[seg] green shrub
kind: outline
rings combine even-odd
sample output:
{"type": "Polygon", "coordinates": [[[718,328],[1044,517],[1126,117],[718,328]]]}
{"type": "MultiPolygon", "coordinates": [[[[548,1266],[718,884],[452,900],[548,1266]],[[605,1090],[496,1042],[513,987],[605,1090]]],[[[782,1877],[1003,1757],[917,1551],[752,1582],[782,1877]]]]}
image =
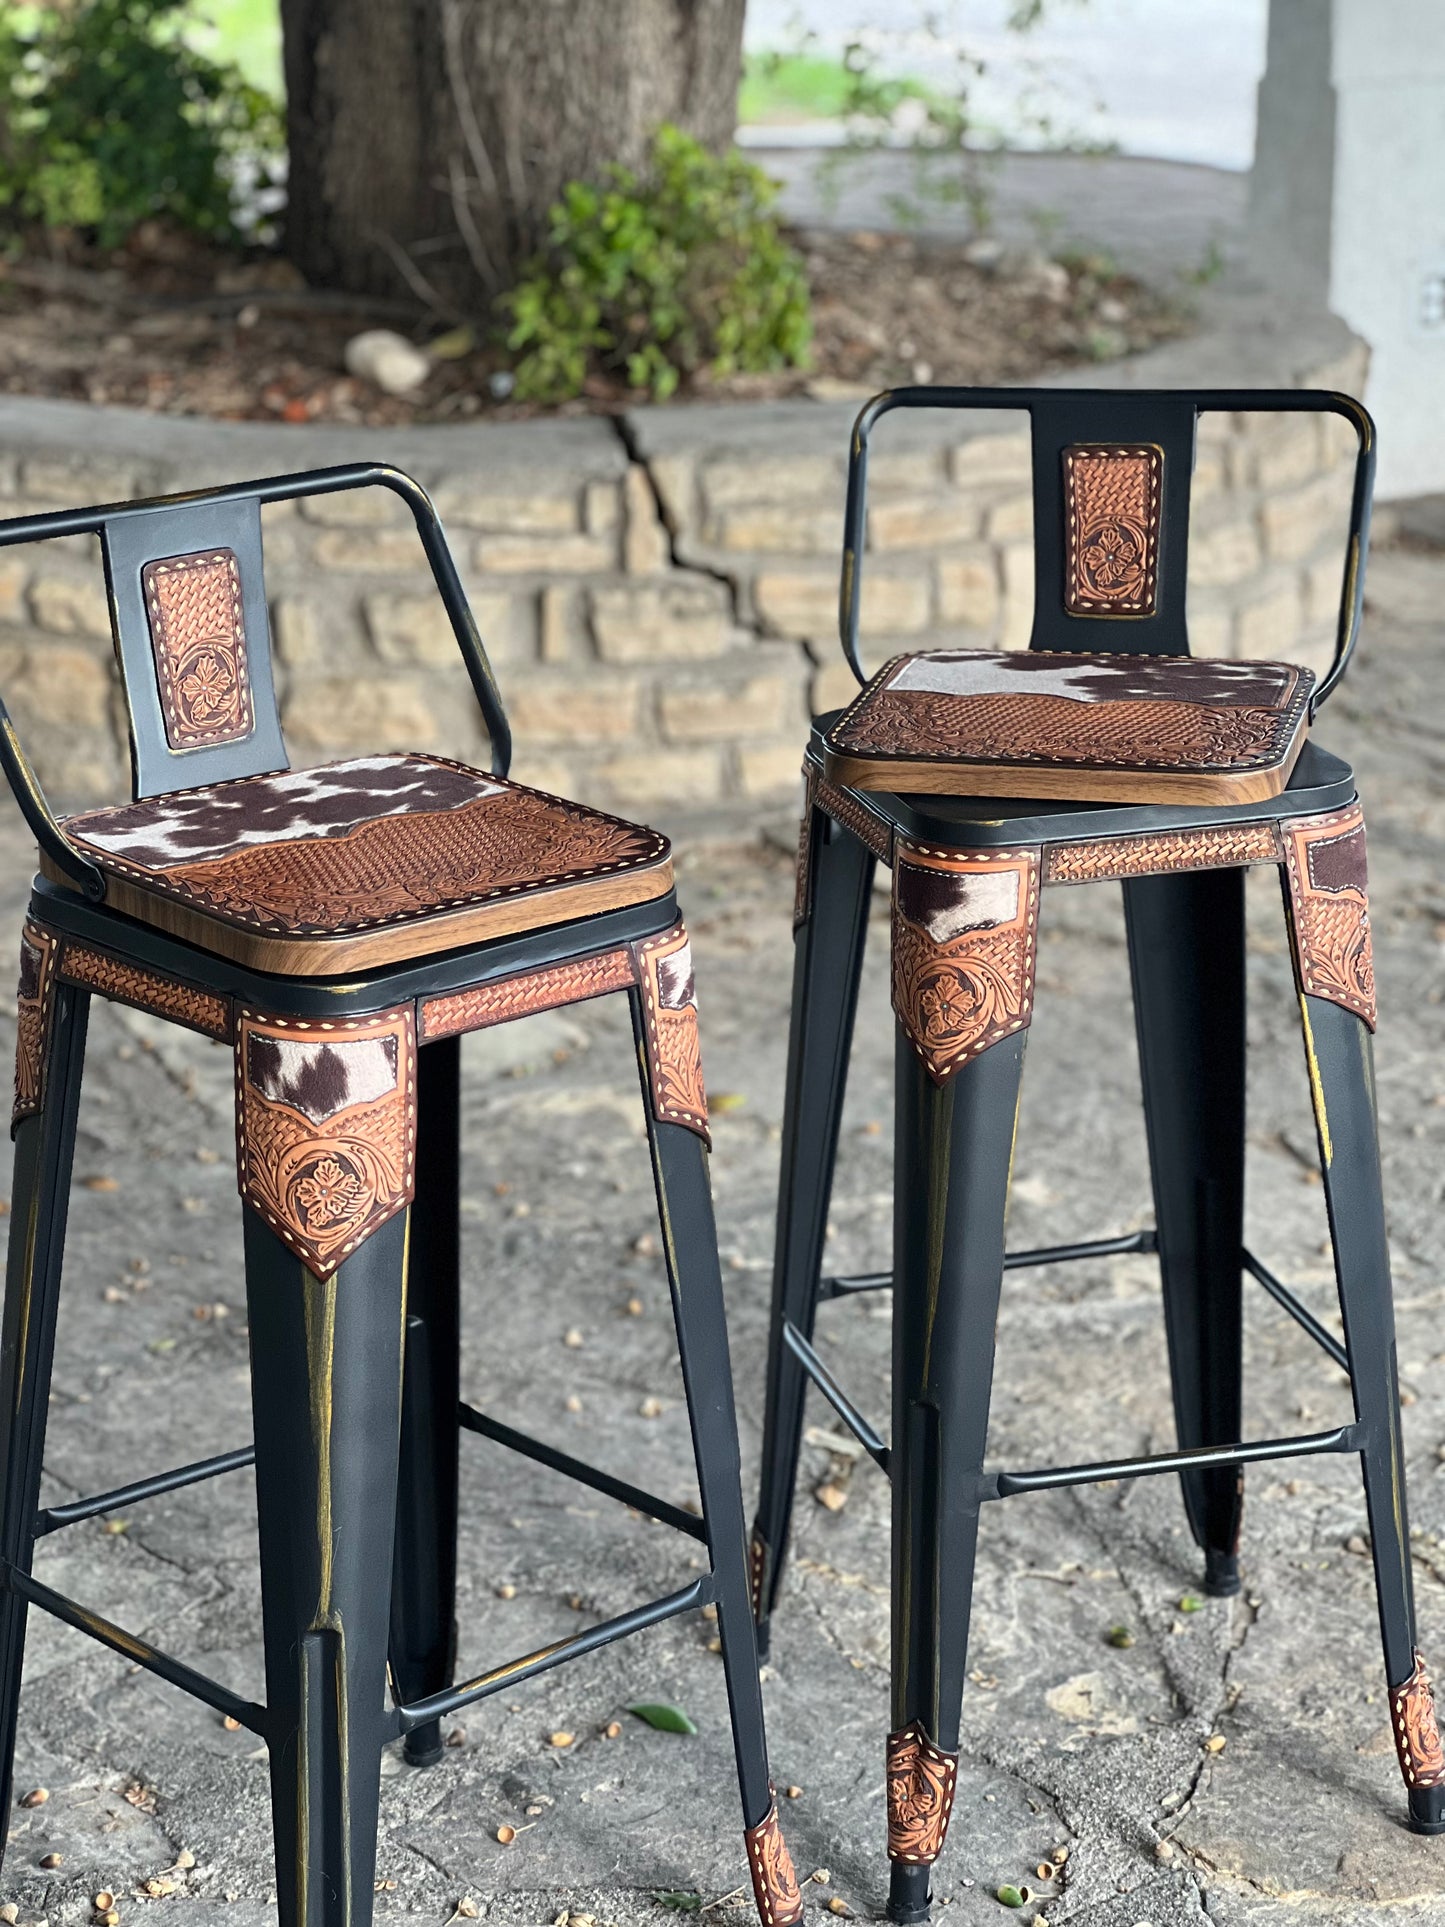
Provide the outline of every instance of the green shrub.
{"type": "Polygon", "coordinates": [[[183,42],[178,28],[187,0],[72,0],[66,7],[0,8],[0,86],[0,222],[13,229],[35,224],[84,230],[105,247],[116,246],[143,220],[164,216],[202,234],[229,239],[236,233],[230,168],[235,155],[280,147],[280,120],[274,104],[232,66],[198,55],[183,42]]]}
{"type": "Polygon", "coordinates": [[[718,158],[673,126],[660,127],[645,174],[614,165],[602,187],[572,181],[551,213],[548,246],[502,299],[519,398],[552,401],[577,395],[593,371],[625,379],[628,385],[665,399],[688,375],[770,371],[803,362],[810,337],[807,288],[800,259],[782,238],[770,209],[776,190],[761,171],[734,151],[718,158]]]}

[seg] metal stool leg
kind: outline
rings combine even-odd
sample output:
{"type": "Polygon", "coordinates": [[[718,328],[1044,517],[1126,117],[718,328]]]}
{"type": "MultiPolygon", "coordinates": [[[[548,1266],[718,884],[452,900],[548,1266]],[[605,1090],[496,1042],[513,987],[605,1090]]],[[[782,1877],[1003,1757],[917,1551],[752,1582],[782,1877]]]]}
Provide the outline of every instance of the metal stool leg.
{"type": "Polygon", "coordinates": [[[779,1823],[769,1774],[740,1485],[740,1460],[721,1276],[707,1163],[706,1123],[689,948],[680,924],[669,934],[637,946],[643,988],[630,994],[658,1207],[712,1574],[752,1884],[763,1927],[786,1927],[802,1918],[802,1899],[779,1823]]]}
{"type": "MultiPolygon", "coordinates": [[[[1178,1443],[1181,1448],[1228,1444],[1241,1438],[1242,1268],[1245,1144],[1244,871],[1225,869],[1126,881],[1123,886],[1178,1443]]],[[[1191,1533],[1206,1556],[1204,1590],[1218,1597],[1239,1591],[1237,1550],[1243,1500],[1243,1468],[1224,1466],[1180,1474],[1191,1533]]]]}
{"type": "Polygon", "coordinates": [[[392,1729],[386,1710],[386,1663],[401,1397],[401,1348],[408,1233],[407,1212],[385,1222],[326,1280],[319,1279],[248,1207],[245,1228],[272,1795],[280,1927],[367,1927],[372,1915],[381,1751],[392,1729]]]}
{"type": "Polygon", "coordinates": [[[1301,1001],[1335,1262],[1357,1416],[1368,1438],[1361,1454],[1393,1730],[1408,1793],[1410,1828],[1423,1833],[1445,1832],[1445,1766],[1428,1676],[1417,1647],[1389,1258],[1379,1160],[1371,1037],[1362,1019],[1334,1002],[1303,995],[1301,1001]]]}
{"type": "MultiPolygon", "coordinates": [[[[417,1701],[453,1683],[457,1541],[459,1350],[459,1156],[460,1038],[428,1044],[418,1053],[417,1195],[413,1213],[391,1625],[390,1661],[398,1697],[404,1702],[417,1701]]],[[[432,1721],[405,1736],[404,1757],[415,1766],[433,1765],[444,1753],[439,1721],[432,1721]]]]}
{"type": "Polygon", "coordinates": [[[811,818],[811,878],[803,877],[803,916],[795,934],[795,964],[782,1137],[782,1156],[759,1500],[750,1543],[752,1590],[760,1652],[767,1655],[770,1617],[778,1595],[793,1508],[807,1381],[796,1356],[782,1339],[789,1322],[811,1341],[871,893],[875,858],[856,837],[816,809],[811,818]]]}
{"type": "MultiPolygon", "coordinates": [[[[46,1425],[47,1407],[90,993],[63,983],[45,991],[34,1007],[41,1035],[36,1039],[36,1108],[17,1122],[6,1286],[0,1354],[0,1398],[6,1418],[0,1437],[0,1489],[3,1493],[0,1553],[7,1570],[30,1572],[46,1425]]],[[[0,1814],[11,1812],[14,1753],[28,1603],[17,1590],[0,1588],[0,1814]]],[[[26,1022],[22,984],[22,1026],[26,1022]]]]}
{"type": "Polygon", "coordinates": [[[1007,1197],[1026,1033],[1021,1031],[985,1049],[942,1087],[933,1081],[907,1038],[900,1033],[897,1057],[894,1268],[893,1421],[892,1731],[888,1742],[888,1852],[892,1861],[888,1917],[902,1923],[926,1920],[930,1898],[929,1870],[943,1845],[953,1797],[995,1339],[1002,1276],[1007,1197]]]}

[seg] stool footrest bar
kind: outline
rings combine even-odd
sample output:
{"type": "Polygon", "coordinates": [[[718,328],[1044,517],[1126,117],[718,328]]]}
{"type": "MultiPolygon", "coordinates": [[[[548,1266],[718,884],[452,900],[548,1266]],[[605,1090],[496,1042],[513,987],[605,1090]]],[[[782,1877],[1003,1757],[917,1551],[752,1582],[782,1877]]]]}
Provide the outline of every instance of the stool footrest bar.
{"type": "Polygon", "coordinates": [[[41,1510],[36,1516],[32,1534],[38,1538],[83,1520],[173,1491],[210,1478],[252,1465],[255,1460],[255,1446],[247,1446],[213,1458],[193,1463],[101,1494],[41,1510]]]}
{"type": "MultiPolygon", "coordinates": [[[[1009,1253],[1004,1260],[1004,1270],[1008,1270],[1081,1260],[1092,1257],[1157,1252],[1157,1230],[1146,1228],[1115,1237],[1009,1253]]],[[[824,1277],[819,1280],[818,1298],[828,1300],[891,1287],[893,1280],[890,1272],[824,1277]]]]}
{"type": "Polygon", "coordinates": [[[1351,1372],[1347,1350],[1299,1299],[1246,1248],[1242,1252],[1243,1267],[1266,1291],[1346,1373],[1351,1372]]]}
{"type": "Polygon", "coordinates": [[[712,1574],[703,1575],[675,1593],[601,1623],[585,1631],[499,1667],[467,1683],[397,1707],[399,1730],[405,1733],[452,1714],[484,1698],[678,1614],[712,1603],[716,1592],[712,1574]]]}
{"type": "Polygon", "coordinates": [[[890,1470],[889,1448],[841,1388],[813,1347],[793,1323],[785,1321],[782,1328],[783,1339],[810,1378],[873,1460],[887,1476],[890,1470]]]}
{"type": "Polygon", "coordinates": [[[1316,1434],[1172,1452],[1108,1462],[1016,1472],[1004,1471],[983,1474],[979,1484],[980,1499],[987,1501],[1029,1492],[1209,1467],[1329,1453],[1357,1452],[1365,1448],[1365,1427],[1356,1423],[1316,1434]]]}
{"type": "Polygon", "coordinates": [[[708,1535],[706,1520],[508,1426],[461,1402],[457,1410],[461,1426],[589,1487],[706,1544],[708,1535]]]}
{"type": "Polygon", "coordinates": [[[10,1564],[3,1569],[4,1584],[34,1605],[198,1699],[257,1734],[266,1738],[267,1709],[238,1695],[179,1660],[52,1589],[10,1564]]]}

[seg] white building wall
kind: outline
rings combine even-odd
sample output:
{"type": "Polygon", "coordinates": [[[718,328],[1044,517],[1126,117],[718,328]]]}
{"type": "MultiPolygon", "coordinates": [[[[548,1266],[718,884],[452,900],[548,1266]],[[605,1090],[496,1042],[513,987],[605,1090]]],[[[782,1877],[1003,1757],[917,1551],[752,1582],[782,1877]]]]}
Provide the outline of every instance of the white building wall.
{"type": "Polygon", "coordinates": [[[1445,491],[1445,0],[1334,0],[1332,65],[1336,122],[1329,278],[1330,307],[1371,345],[1371,367],[1366,399],[1380,426],[1379,493],[1386,498],[1445,491]]]}

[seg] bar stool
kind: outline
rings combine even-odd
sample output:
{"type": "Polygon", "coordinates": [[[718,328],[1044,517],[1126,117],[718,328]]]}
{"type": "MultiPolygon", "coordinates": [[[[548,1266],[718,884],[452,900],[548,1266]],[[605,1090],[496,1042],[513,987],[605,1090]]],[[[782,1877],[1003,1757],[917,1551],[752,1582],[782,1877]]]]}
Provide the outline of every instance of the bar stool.
{"type": "Polygon", "coordinates": [[[38,1606],[252,1729],[269,1747],[279,1910],[282,1927],[366,1927],[371,1919],[382,1747],[400,1735],[415,1766],[442,1757],[440,1722],[462,1707],[671,1616],[715,1604],[731,1711],[750,1869],[764,1927],[796,1921],[802,1908],[768,1779],[725,1320],[706,1159],[708,1132],[687,935],[676,909],[669,844],[653,832],[508,781],[510,737],[502,702],[437,517],[422,487],[394,468],[368,464],[0,523],[0,545],[86,533],[100,536],[130,729],[134,800],[56,822],[2,707],[0,761],[41,850],[22,944],[14,1121],[15,1179],[0,1361],[0,1812],[9,1808],[27,1608],[38,1606]],[[613,992],[629,998],[701,1499],[700,1517],[566,1455],[459,1401],[459,1046],[463,1033],[613,992]],[[37,1507],[88,1005],[95,994],[148,1011],[233,1046],[255,1434],[253,1445],[57,1509],[37,1507]],[[392,489],[409,506],[487,724],[491,774],[437,756],[388,754],[290,770],[274,692],[262,567],[261,504],[368,486],[392,489]],[[460,1685],[453,1683],[459,1430],[487,1436],[702,1542],[709,1569],[681,1589],[460,1685]],[[254,1462],[259,1514],[266,1704],[254,1704],[33,1577],[35,1540],[63,1525],[254,1462]]]}
{"type": "Polygon", "coordinates": [[[923,1921],[953,1802],[979,1506],[1017,1493],[1176,1471],[1210,1594],[1236,1592],[1244,1464],[1314,1453],[1358,1454],[1365,1482],[1393,1730],[1415,1831],[1445,1831],[1445,1769],[1429,1682],[1416,1645],[1388,1261],[1370,1050],[1375,1020],[1363,821],[1351,769],[1306,738],[1310,720],[1344,673],[1358,634],[1374,455],[1373,423],[1350,397],[1326,393],[905,389],[883,394],[861,412],[851,449],[841,604],[842,648],[863,689],[846,711],[818,719],[809,745],[797,879],[795,960],[760,1501],[751,1543],[754,1606],[764,1651],[786,1552],[807,1383],[818,1387],[892,1483],[892,1729],[886,1747],[891,1919],[923,1921]],[[1005,1213],[1034,973],[1040,888],[1118,878],[1123,883],[1156,1229],[1073,1246],[1006,1252],[1005,1213]],[[870,436],[880,417],[897,408],[1024,409],[1032,426],[1036,614],[1029,652],[938,652],[896,659],[866,681],[857,647],[870,436]],[[1196,417],[1204,410],[1333,412],[1353,424],[1359,440],[1335,659],[1321,683],[1294,665],[1190,659],[1183,604],[1196,417]],[[1125,1251],[1159,1255],[1178,1448],[1149,1458],[1026,1470],[984,1469],[996,1321],[1003,1270],[1125,1251]],[[1244,866],[1281,870],[1346,1341],[1343,1347],[1243,1244],[1245,1059],[1244,866]],[[892,1000],[897,1022],[893,1269],[853,1278],[820,1275],[874,863],[892,866],[892,1000]],[[1241,1299],[1247,1272],[1349,1373],[1356,1420],[1308,1437],[1241,1439],[1241,1299]],[[892,1440],[886,1445],[813,1348],[820,1302],[893,1286],[892,1440]]]}

